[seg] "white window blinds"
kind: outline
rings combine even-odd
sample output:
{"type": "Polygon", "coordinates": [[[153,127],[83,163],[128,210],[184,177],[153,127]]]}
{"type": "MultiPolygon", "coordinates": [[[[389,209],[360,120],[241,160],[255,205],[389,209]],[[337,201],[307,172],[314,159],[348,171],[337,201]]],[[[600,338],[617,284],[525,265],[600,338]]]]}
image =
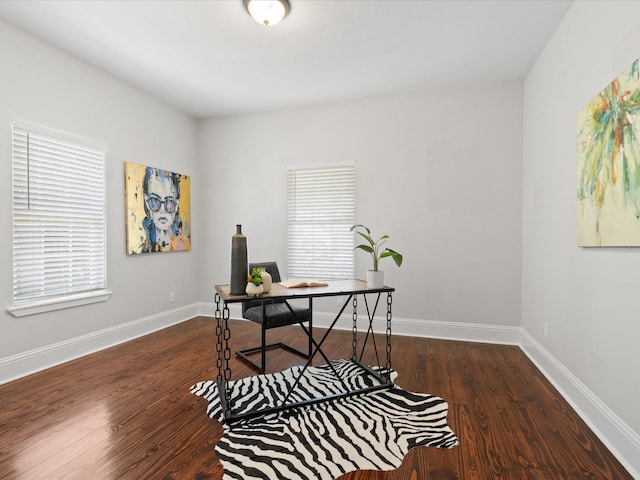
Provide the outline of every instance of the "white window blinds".
{"type": "Polygon", "coordinates": [[[355,166],[338,166],[321,168],[293,169],[288,170],[288,278],[311,278],[325,280],[354,278],[354,236],[350,229],[354,223],[355,213],[355,166]]]}
{"type": "Polygon", "coordinates": [[[105,261],[105,146],[27,123],[13,120],[13,292],[14,306],[74,294],[104,289],[106,284],[105,261]]]}

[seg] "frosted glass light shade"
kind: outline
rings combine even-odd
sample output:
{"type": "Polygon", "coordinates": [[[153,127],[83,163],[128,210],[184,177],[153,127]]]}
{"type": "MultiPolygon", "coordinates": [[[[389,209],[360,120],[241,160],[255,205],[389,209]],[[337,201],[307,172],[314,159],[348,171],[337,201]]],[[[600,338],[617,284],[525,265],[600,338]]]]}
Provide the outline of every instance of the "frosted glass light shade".
{"type": "Polygon", "coordinates": [[[288,0],[243,0],[243,4],[249,13],[257,22],[266,26],[272,26],[278,23],[289,13],[290,5],[288,0]]]}

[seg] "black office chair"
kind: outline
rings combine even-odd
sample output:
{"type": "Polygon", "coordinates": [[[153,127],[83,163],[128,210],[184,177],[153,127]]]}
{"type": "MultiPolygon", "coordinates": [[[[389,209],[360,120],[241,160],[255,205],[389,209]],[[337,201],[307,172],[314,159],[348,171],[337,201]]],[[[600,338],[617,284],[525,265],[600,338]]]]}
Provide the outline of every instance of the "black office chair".
{"type": "MultiPolygon", "coordinates": [[[[268,299],[267,293],[264,300],[242,302],[242,317],[261,325],[261,346],[237,351],[236,355],[261,373],[265,373],[266,367],[266,351],[270,349],[281,348],[307,359],[311,357],[313,342],[311,335],[312,327],[312,309],[310,300],[308,307],[297,306],[283,299],[268,299]],[[302,324],[308,322],[309,338],[308,354],[281,342],[266,345],[266,331],[274,328],[296,324],[302,324]],[[260,365],[248,357],[258,352],[262,355],[260,365]]],[[[281,281],[279,270],[276,262],[249,263],[249,272],[254,268],[261,268],[270,274],[274,284],[281,281]]]]}

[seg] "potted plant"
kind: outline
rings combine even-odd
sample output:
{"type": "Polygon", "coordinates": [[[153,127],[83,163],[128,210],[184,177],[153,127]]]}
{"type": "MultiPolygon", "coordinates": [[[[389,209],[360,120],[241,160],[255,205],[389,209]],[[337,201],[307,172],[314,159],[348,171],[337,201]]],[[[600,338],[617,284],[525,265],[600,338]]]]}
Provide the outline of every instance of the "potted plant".
{"type": "Polygon", "coordinates": [[[354,249],[360,249],[370,254],[373,261],[373,269],[367,271],[367,286],[370,288],[384,288],[384,272],[378,269],[380,260],[387,257],[391,257],[399,268],[402,264],[403,258],[400,253],[389,248],[382,248],[390,237],[386,234],[375,240],[369,228],[360,224],[352,226],[350,230],[355,232],[367,241],[355,247],[354,249]]]}
{"type": "Polygon", "coordinates": [[[245,291],[247,295],[259,295],[263,293],[262,268],[253,268],[251,272],[247,278],[247,285],[245,291]]]}

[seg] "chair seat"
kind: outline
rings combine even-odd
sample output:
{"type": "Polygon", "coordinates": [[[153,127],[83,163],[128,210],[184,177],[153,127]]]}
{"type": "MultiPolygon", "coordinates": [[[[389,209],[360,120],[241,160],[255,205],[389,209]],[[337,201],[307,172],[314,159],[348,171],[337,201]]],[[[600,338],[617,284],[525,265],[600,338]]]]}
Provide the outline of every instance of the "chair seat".
{"type": "MultiPolygon", "coordinates": [[[[306,307],[298,307],[291,304],[291,308],[295,314],[293,314],[288,306],[284,302],[269,304],[265,305],[265,311],[264,328],[268,329],[305,322],[311,320],[311,310],[306,307]]],[[[256,323],[263,324],[262,310],[263,306],[259,305],[247,309],[243,314],[243,317],[256,323]]]]}

